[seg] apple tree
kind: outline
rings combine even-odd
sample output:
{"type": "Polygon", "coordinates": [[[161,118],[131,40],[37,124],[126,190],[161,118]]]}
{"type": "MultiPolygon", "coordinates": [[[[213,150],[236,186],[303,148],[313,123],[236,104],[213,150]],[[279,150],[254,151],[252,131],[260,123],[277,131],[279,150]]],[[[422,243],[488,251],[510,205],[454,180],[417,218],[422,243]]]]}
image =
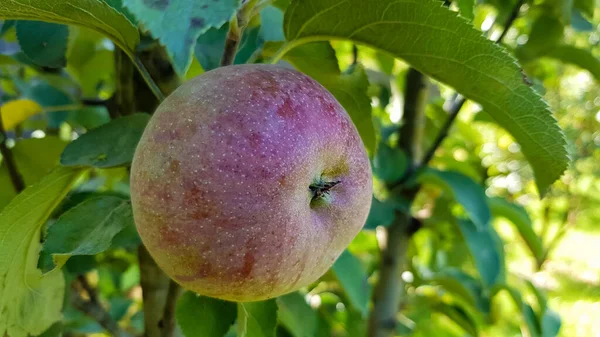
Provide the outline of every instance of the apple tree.
{"type": "Polygon", "coordinates": [[[581,162],[596,155],[593,143],[572,142],[580,128],[561,130],[555,114],[542,95],[556,86],[553,66],[576,65],[600,81],[600,60],[589,47],[596,8],[594,0],[452,0],[1,0],[0,5],[0,214],[0,334],[9,337],[107,334],[118,336],[249,336],[493,336],[522,334],[533,337],[559,336],[561,317],[548,305],[543,289],[507,269],[508,245],[518,245],[533,268],[541,268],[567,229],[572,209],[590,207],[590,195],[571,187],[578,169],[568,168],[570,158],[581,162]],[[208,71],[237,64],[264,64],[297,69],[325,87],[348,113],[364,145],[373,174],[371,207],[362,230],[322,277],[299,290],[262,301],[237,303],[200,295],[181,287],[161,270],[136,231],[131,200],[130,173],[136,147],[159,104],[182,84],[208,71]],[[552,200],[576,193],[578,204],[555,211],[562,220],[556,231],[534,225],[530,202],[554,212],[552,200]],[[510,225],[516,237],[508,238],[498,231],[497,221],[510,225]]]}

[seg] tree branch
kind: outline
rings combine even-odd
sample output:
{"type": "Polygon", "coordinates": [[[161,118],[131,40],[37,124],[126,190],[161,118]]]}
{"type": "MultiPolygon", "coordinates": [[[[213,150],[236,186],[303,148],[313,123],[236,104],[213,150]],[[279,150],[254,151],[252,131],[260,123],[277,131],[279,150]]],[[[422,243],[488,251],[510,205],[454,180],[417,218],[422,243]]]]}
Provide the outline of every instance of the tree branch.
{"type": "Polygon", "coordinates": [[[0,109],[0,153],[2,156],[2,161],[6,166],[8,170],[11,181],[14,189],[17,194],[25,189],[25,184],[23,179],[17,168],[12,152],[6,145],[7,136],[3,124],[1,108],[0,109]]]}
{"type": "Polygon", "coordinates": [[[85,276],[81,275],[77,279],[82,287],[86,292],[88,294],[89,300],[83,299],[79,293],[74,289],[71,293],[71,301],[74,307],[81,311],[88,316],[96,321],[113,336],[122,337],[131,337],[133,336],[120,328],[118,324],[101,305],[98,300],[95,289],[89,284],[85,276]]]}
{"type": "Polygon", "coordinates": [[[163,331],[163,323],[162,321],[166,306],[169,290],[169,284],[170,280],[158,266],[142,243],[138,249],[138,256],[140,271],[140,283],[142,291],[144,314],[144,322],[145,328],[144,337],[162,337],[163,331]]]}
{"type": "Polygon", "coordinates": [[[180,286],[172,280],[169,282],[169,286],[166,301],[162,318],[161,323],[162,332],[161,337],[172,337],[174,332],[175,324],[175,307],[179,296],[181,292],[180,286]]]}
{"type": "MultiPolygon", "coordinates": [[[[394,334],[397,321],[396,317],[403,295],[403,286],[401,275],[405,269],[404,264],[410,236],[418,229],[409,212],[405,213],[397,212],[394,221],[387,230],[387,235],[382,250],[380,275],[376,286],[373,300],[374,306],[370,316],[368,332],[368,337],[386,337],[394,334]]],[[[426,77],[411,67],[406,77],[405,100],[403,119],[404,122],[400,130],[400,137],[398,145],[408,156],[413,164],[418,162],[420,156],[428,89],[426,77]]],[[[400,197],[412,202],[419,188],[412,188],[399,191],[394,191],[392,197],[400,197]]]]}
{"type": "Polygon", "coordinates": [[[253,13],[253,9],[257,2],[257,0],[242,0],[242,6],[235,17],[230,22],[225,44],[225,48],[223,54],[220,65],[225,66],[231,65],[234,63],[239,44],[243,35],[243,33],[253,13]]]}

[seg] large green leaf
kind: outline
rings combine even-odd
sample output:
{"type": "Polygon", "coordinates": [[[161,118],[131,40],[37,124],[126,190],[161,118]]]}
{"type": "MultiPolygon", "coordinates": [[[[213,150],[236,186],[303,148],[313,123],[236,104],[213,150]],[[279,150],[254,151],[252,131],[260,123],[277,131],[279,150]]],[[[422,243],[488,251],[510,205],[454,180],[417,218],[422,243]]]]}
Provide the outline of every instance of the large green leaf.
{"type": "Polygon", "coordinates": [[[491,217],[491,213],[486,201],[487,200],[484,189],[469,177],[458,172],[446,171],[441,171],[433,169],[429,169],[422,174],[418,178],[420,182],[433,183],[441,186],[452,193],[460,204],[462,205],[472,221],[477,227],[479,231],[489,227],[491,217]]]}
{"type": "Polygon", "coordinates": [[[181,75],[185,74],[192,61],[192,53],[197,38],[212,27],[220,27],[232,17],[238,8],[241,0],[182,0],[160,1],[132,0],[123,0],[123,3],[150,32],[154,37],[158,38],[161,43],[165,45],[168,53],[173,60],[175,70],[181,75]]]}
{"type": "Polygon", "coordinates": [[[279,310],[278,318],[282,326],[286,328],[293,337],[314,337],[317,329],[318,319],[316,312],[308,305],[302,295],[296,292],[276,298],[279,310]]]}
{"type": "Polygon", "coordinates": [[[372,291],[372,287],[368,282],[368,276],[359,259],[346,250],[341,255],[336,261],[333,266],[333,271],[347,294],[351,304],[364,316],[365,318],[368,312],[368,306],[372,291]]]}
{"type": "Polygon", "coordinates": [[[40,66],[55,68],[64,67],[66,64],[66,54],[69,31],[68,27],[64,25],[39,21],[18,21],[16,25],[16,33],[21,49],[29,59],[40,66]]]}
{"type": "Polygon", "coordinates": [[[116,119],[98,128],[89,131],[68,145],[65,149],[61,156],[61,164],[68,166],[87,166],[105,168],[129,165],[132,161],[135,150],[147,123],[149,119],[149,115],[140,113],[116,119]]]}
{"type": "Polygon", "coordinates": [[[101,0],[63,0],[59,1],[45,0],[3,0],[0,4],[0,18],[4,19],[33,20],[76,25],[87,27],[102,33],[110,38],[119,46],[128,53],[132,55],[139,41],[139,34],[137,28],[121,13],[101,0]]]}
{"type": "Polygon", "coordinates": [[[483,228],[479,228],[469,221],[460,219],[458,222],[458,226],[478,270],[484,285],[489,288],[498,283],[504,283],[505,269],[503,248],[500,239],[492,226],[483,228]]]}
{"type": "Polygon", "coordinates": [[[541,328],[542,332],[541,337],[554,337],[558,336],[561,326],[561,319],[559,315],[555,312],[550,310],[544,312],[542,317],[541,328]]]}
{"type": "MultiPolygon", "coordinates": [[[[57,137],[46,137],[42,139],[37,139],[31,138],[18,141],[15,146],[11,149],[14,158],[15,164],[26,185],[31,185],[38,182],[41,178],[48,174],[59,162],[60,155],[67,143],[61,140],[57,137]]],[[[8,170],[5,164],[0,163],[0,186],[4,186],[0,190],[0,212],[16,195],[16,191],[13,189],[8,170]]]]}
{"type": "Polygon", "coordinates": [[[188,291],[181,295],[176,305],[176,319],[178,324],[186,337],[220,337],[224,336],[234,322],[236,317],[236,305],[235,303],[198,295],[188,291]]]}
{"type": "Polygon", "coordinates": [[[44,275],[36,268],[40,246],[40,235],[41,227],[81,173],[81,170],[70,168],[58,168],[35,185],[28,188],[16,197],[0,214],[0,313],[0,336],[23,337],[40,334],[61,318],[60,311],[63,303],[64,281],[62,273],[58,270],[44,275]]]}
{"type": "Polygon", "coordinates": [[[494,217],[503,217],[513,223],[524,240],[532,254],[536,259],[540,263],[544,256],[544,251],[541,240],[533,229],[533,224],[529,216],[524,208],[520,206],[510,202],[503,198],[495,197],[497,198],[488,198],[488,204],[494,217]]]}
{"type": "Polygon", "coordinates": [[[105,196],[87,200],[63,214],[55,223],[50,226],[42,250],[47,254],[51,254],[57,267],[61,268],[72,255],[93,255],[101,253],[110,247],[113,238],[128,226],[134,226],[131,207],[128,201],[118,197],[105,196]]]}
{"type": "Polygon", "coordinates": [[[568,45],[561,45],[555,47],[543,56],[550,58],[556,59],[564,63],[575,65],[590,72],[599,83],[600,81],[600,59],[593,55],[591,51],[568,45]]]}
{"type": "Polygon", "coordinates": [[[519,67],[514,60],[503,48],[484,38],[481,33],[451,11],[442,7],[440,0],[384,0],[376,1],[350,0],[294,0],[285,13],[284,32],[288,43],[278,55],[307,42],[336,39],[349,39],[387,52],[406,61],[420,71],[455,88],[463,95],[478,102],[506,129],[515,137],[533,168],[540,193],[544,194],[547,189],[565,170],[568,162],[564,136],[550,112],[547,105],[536,92],[525,83],[519,67]]]}
{"type": "Polygon", "coordinates": [[[238,314],[237,319],[238,337],[274,337],[277,323],[277,313],[278,307],[275,299],[265,301],[244,303],[238,303],[238,314]]]}
{"type": "MultiPolygon", "coordinates": [[[[369,83],[364,69],[360,66],[351,67],[342,73],[339,68],[338,61],[334,50],[329,43],[319,42],[301,46],[292,50],[285,55],[285,60],[302,72],[308,75],[317,81],[331,92],[349,114],[370,154],[373,155],[375,151],[375,132],[371,115],[370,98],[367,94],[369,83]]],[[[281,43],[265,43],[264,56],[272,56],[281,43]]]]}

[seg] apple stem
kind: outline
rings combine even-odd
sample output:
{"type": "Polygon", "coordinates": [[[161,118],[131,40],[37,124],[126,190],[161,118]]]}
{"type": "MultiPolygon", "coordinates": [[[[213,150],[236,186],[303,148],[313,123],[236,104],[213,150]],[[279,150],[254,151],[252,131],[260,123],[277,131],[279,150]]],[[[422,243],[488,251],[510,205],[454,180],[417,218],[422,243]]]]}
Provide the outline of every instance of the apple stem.
{"type": "Polygon", "coordinates": [[[313,194],[312,200],[316,200],[329,193],[329,191],[335,186],[342,182],[338,180],[339,181],[333,181],[329,182],[321,181],[314,183],[309,186],[309,189],[313,194]]]}

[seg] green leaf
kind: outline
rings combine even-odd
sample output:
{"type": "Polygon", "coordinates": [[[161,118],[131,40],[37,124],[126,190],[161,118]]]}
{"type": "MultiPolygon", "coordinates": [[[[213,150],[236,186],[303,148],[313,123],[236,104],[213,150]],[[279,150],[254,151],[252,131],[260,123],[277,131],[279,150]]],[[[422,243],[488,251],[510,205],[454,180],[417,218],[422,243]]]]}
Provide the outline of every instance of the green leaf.
{"type": "Polygon", "coordinates": [[[277,298],[279,313],[278,317],[281,324],[293,337],[314,337],[317,329],[318,319],[316,312],[307,304],[303,296],[297,292],[295,292],[277,298]]]}
{"type": "MultiPolygon", "coordinates": [[[[195,56],[202,67],[205,71],[209,71],[215,69],[220,66],[220,62],[224,51],[226,35],[229,29],[229,24],[227,23],[219,28],[212,28],[198,38],[195,50],[195,56]]],[[[245,30],[245,31],[233,64],[244,64],[251,58],[262,43],[258,38],[260,27],[253,27],[245,30]]]]}
{"type": "Polygon", "coordinates": [[[529,280],[525,280],[526,283],[529,288],[535,296],[538,303],[539,308],[539,312],[540,314],[546,312],[547,308],[547,299],[544,293],[529,280]]]}
{"type": "Polygon", "coordinates": [[[544,312],[541,323],[542,337],[554,337],[558,336],[561,326],[561,320],[558,314],[551,310],[548,310],[544,312]]]}
{"type": "Polygon", "coordinates": [[[593,19],[594,15],[595,7],[596,7],[595,0],[574,0],[574,7],[580,10],[580,11],[591,19],[593,19]]]}
{"type": "Polygon", "coordinates": [[[29,335],[39,335],[60,319],[65,285],[62,272],[58,270],[44,275],[36,268],[40,246],[40,235],[41,227],[81,173],[81,170],[70,168],[58,168],[35,185],[28,188],[16,197],[0,214],[0,313],[0,336],[25,337],[29,335]]]}
{"type": "MultiPolygon", "coordinates": [[[[35,101],[44,107],[60,107],[73,104],[73,100],[64,92],[58,89],[46,82],[39,81],[34,83],[30,86],[26,87],[23,93],[25,96],[35,101]]],[[[60,125],[65,121],[68,116],[68,110],[55,110],[47,113],[48,123],[48,127],[56,129],[60,128],[60,125]]]]}
{"type": "Polygon", "coordinates": [[[238,303],[238,315],[237,319],[238,337],[274,337],[277,323],[277,310],[278,310],[276,301],[273,299],[267,301],[243,303],[238,303]]]}
{"type": "Polygon", "coordinates": [[[579,10],[575,9],[574,8],[571,20],[571,24],[573,28],[577,31],[582,32],[591,32],[595,30],[594,24],[589,21],[583,16],[579,10]]]}
{"type": "MultiPolygon", "coordinates": [[[[15,163],[26,185],[28,186],[38,182],[43,177],[49,173],[59,162],[60,155],[67,143],[56,137],[49,136],[42,139],[37,139],[31,138],[18,141],[15,146],[11,149],[15,163]]],[[[0,163],[0,186],[4,186],[0,190],[0,211],[16,196],[16,191],[13,189],[8,170],[6,166],[0,163]]]]}
{"type": "Polygon", "coordinates": [[[540,323],[537,316],[532,307],[528,304],[524,303],[523,305],[522,314],[530,336],[533,337],[541,337],[541,331],[540,323]]]}
{"type": "Polygon", "coordinates": [[[61,164],[67,166],[88,166],[100,168],[105,168],[130,165],[133,159],[133,154],[150,117],[146,114],[135,114],[128,116],[116,119],[107,124],[86,133],[68,145],[61,156],[61,164]]]}
{"type": "Polygon", "coordinates": [[[474,18],[474,12],[475,0],[457,0],[456,2],[458,6],[461,16],[462,16],[469,20],[473,20],[474,18]]]}
{"type": "Polygon", "coordinates": [[[363,317],[366,317],[369,308],[368,306],[372,291],[372,287],[368,282],[368,276],[359,259],[354,256],[347,250],[345,250],[333,265],[333,271],[341,285],[342,285],[352,305],[360,312],[363,317]]]}
{"type": "Polygon", "coordinates": [[[543,56],[558,60],[564,63],[575,65],[590,72],[593,77],[600,83],[600,59],[593,55],[591,51],[568,45],[561,45],[554,48],[543,56]]]}
{"type": "Polygon", "coordinates": [[[523,45],[517,48],[515,52],[516,56],[523,62],[529,61],[547,53],[559,44],[563,38],[563,34],[564,28],[561,22],[555,17],[547,15],[545,13],[538,16],[534,22],[526,44],[523,45]]]}
{"type": "Polygon", "coordinates": [[[490,303],[489,299],[485,294],[480,280],[478,280],[460,270],[453,268],[446,268],[441,271],[434,274],[430,281],[440,285],[450,293],[461,298],[466,303],[477,308],[482,312],[486,313],[490,313],[490,303]]]}
{"type": "Polygon", "coordinates": [[[135,48],[139,42],[139,36],[138,29],[121,13],[101,0],[62,0],[58,2],[46,0],[38,0],[34,1],[26,0],[3,0],[0,4],[0,18],[4,19],[25,20],[33,20],[65,24],[72,24],[87,27],[97,31],[107,36],[120,47],[130,55],[133,55],[135,48]]]}
{"type": "Polygon", "coordinates": [[[21,49],[29,59],[39,66],[54,68],[64,67],[66,64],[66,54],[69,31],[68,27],[64,25],[39,21],[18,21],[16,25],[16,33],[21,49]]]}
{"type": "Polygon", "coordinates": [[[194,44],[198,37],[212,27],[220,27],[232,17],[240,5],[240,0],[183,0],[161,1],[133,0],[123,0],[124,4],[151,33],[157,39],[165,46],[174,63],[174,67],[178,74],[184,75],[191,63],[194,44]]]}
{"type": "Polygon", "coordinates": [[[434,305],[434,310],[444,314],[461,327],[467,333],[472,336],[479,336],[477,323],[473,317],[464,310],[464,309],[457,305],[442,303],[438,303],[434,305]]]}
{"type": "Polygon", "coordinates": [[[87,200],[63,214],[56,222],[49,227],[43,247],[44,252],[52,255],[57,268],[61,268],[72,255],[95,255],[105,251],[111,246],[112,239],[119,233],[128,226],[133,226],[133,218],[130,203],[126,200],[116,197],[100,197],[87,200]]]}
{"type": "Polygon", "coordinates": [[[176,319],[178,324],[186,337],[219,337],[223,336],[234,322],[236,317],[236,305],[235,303],[198,295],[188,291],[181,295],[176,304],[176,319]]]}
{"type": "Polygon", "coordinates": [[[484,189],[469,177],[457,172],[447,171],[441,171],[433,169],[428,169],[422,174],[418,178],[420,182],[434,183],[444,188],[451,193],[464,208],[470,218],[476,226],[479,231],[489,227],[491,216],[490,210],[486,202],[487,198],[484,189]]]}
{"type": "Polygon", "coordinates": [[[391,147],[385,143],[379,143],[378,149],[373,161],[373,173],[379,178],[389,184],[393,184],[398,181],[404,176],[407,169],[409,161],[404,151],[397,147],[391,147]]]}
{"type": "MultiPolygon", "coordinates": [[[[365,146],[372,156],[375,152],[375,132],[371,115],[370,99],[367,94],[369,83],[364,69],[360,66],[353,66],[343,73],[339,69],[337,57],[334,50],[329,43],[319,42],[304,45],[294,49],[285,55],[285,60],[292,64],[295,68],[313,78],[331,92],[349,114],[359,133],[365,146]]],[[[275,50],[282,44],[270,42],[265,44],[264,56],[273,55],[275,50]]]]}
{"type": "Polygon", "coordinates": [[[392,204],[386,201],[382,202],[374,197],[373,198],[369,214],[363,229],[368,230],[374,230],[378,226],[382,226],[386,227],[390,225],[393,221],[395,217],[395,209],[392,204]]]}
{"type": "Polygon", "coordinates": [[[271,5],[266,7],[260,12],[261,22],[260,34],[264,41],[281,41],[285,40],[285,38],[282,27],[283,27],[284,14],[280,9],[271,5]]]}
{"type": "Polygon", "coordinates": [[[502,283],[505,274],[504,255],[500,239],[492,226],[488,226],[484,228],[479,228],[471,222],[467,220],[460,219],[457,223],[460,231],[466,243],[472,257],[478,270],[484,285],[489,288],[498,283],[502,283]]]}
{"type": "Polygon", "coordinates": [[[284,30],[288,43],[278,55],[304,43],[332,39],[347,39],[385,51],[404,60],[423,73],[451,86],[466,97],[480,103],[520,144],[524,154],[533,167],[539,192],[543,195],[547,189],[566,169],[568,161],[564,136],[550,112],[547,105],[536,92],[524,82],[518,65],[505,49],[484,38],[481,33],[454,13],[442,7],[440,0],[381,0],[376,2],[359,0],[332,0],[308,1],[294,0],[287,10],[284,21],[284,30]]]}
{"type": "Polygon", "coordinates": [[[494,217],[503,217],[513,223],[528,247],[537,262],[541,262],[544,257],[544,251],[541,240],[533,229],[533,224],[529,216],[524,208],[520,206],[510,202],[503,198],[496,197],[494,198],[489,198],[487,202],[491,210],[494,217]]]}

